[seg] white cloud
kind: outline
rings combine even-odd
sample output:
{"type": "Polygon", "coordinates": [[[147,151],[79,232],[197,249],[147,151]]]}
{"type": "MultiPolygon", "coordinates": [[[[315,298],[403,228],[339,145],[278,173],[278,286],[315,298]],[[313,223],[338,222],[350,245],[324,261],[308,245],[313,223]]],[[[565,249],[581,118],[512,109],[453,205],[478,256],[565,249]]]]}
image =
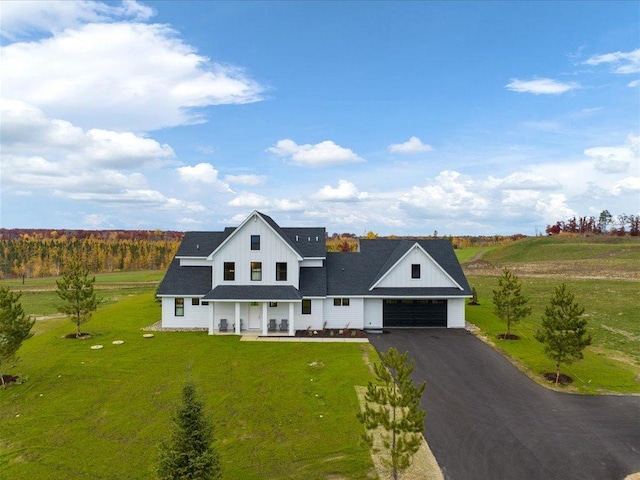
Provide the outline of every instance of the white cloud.
{"type": "Polygon", "coordinates": [[[231,191],[229,187],[226,183],[218,179],[218,170],[214,168],[214,166],[208,163],[200,163],[194,166],[190,166],[180,167],[176,169],[181,181],[187,183],[203,183],[212,185],[216,185],[224,191],[231,191]]]}
{"type": "Polygon", "coordinates": [[[366,199],[369,195],[364,192],[359,192],[358,188],[352,183],[348,181],[340,179],[336,188],[331,187],[330,185],[326,185],[323,187],[316,193],[315,198],[321,201],[352,201],[366,199]]]}
{"type": "Polygon", "coordinates": [[[531,80],[524,80],[514,79],[504,87],[512,91],[524,93],[532,93],[537,95],[542,94],[548,94],[555,95],[564,93],[580,87],[576,82],[562,82],[547,78],[535,78],[531,80]]]}
{"type": "MultiPolygon", "coordinates": [[[[545,190],[559,188],[560,184],[557,180],[545,176],[522,172],[516,172],[497,181],[497,185],[501,188],[511,190],[545,190]]],[[[490,177],[489,176],[490,180],[496,180],[490,177]]]]}
{"type": "Polygon", "coordinates": [[[632,164],[636,164],[640,162],[640,136],[630,134],[627,138],[627,144],[622,146],[593,147],[584,150],[584,154],[589,157],[594,159],[594,165],[597,170],[606,173],[619,173],[627,171],[632,164]]]}
{"type": "Polygon", "coordinates": [[[298,212],[303,211],[307,207],[307,203],[303,200],[277,199],[270,202],[269,203],[270,208],[277,211],[294,212],[298,212]]]}
{"type": "Polygon", "coordinates": [[[613,67],[613,72],[619,74],[625,74],[640,73],[640,49],[628,52],[620,52],[620,51],[598,55],[595,55],[587,59],[584,63],[588,65],[592,65],[611,64],[613,67]]]}
{"type": "Polygon", "coordinates": [[[86,131],[64,120],[47,118],[40,109],[25,102],[14,100],[0,99],[0,127],[2,131],[2,155],[42,156],[71,170],[87,168],[134,168],[151,164],[159,164],[173,159],[175,155],[170,146],[129,132],[118,132],[96,129],[86,131]]]}
{"type": "Polygon", "coordinates": [[[269,203],[266,197],[257,194],[245,192],[228,202],[228,205],[234,207],[240,207],[254,209],[264,208],[269,203]]]}
{"type": "Polygon", "coordinates": [[[0,35],[6,38],[13,39],[34,31],[39,32],[59,32],[67,28],[74,28],[83,23],[108,22],[123,18],[139,21],[147,20],[155,15],[154,9],[132,0],[123,0],[120,5],[108,4],[95,1],[76,0],[70,1],[31,0],[29,1],[6,1],[2,3],[2,21],[0,31],[0,35]]]}
{"type": "Polygon", "coordinates": [[[291,162],[300,165],[316,167],[321,166],[363,162],[365,161],[350,149],[339,146],[332,141],[324,141],[314,145],[310,144],[299,145],[290,139],[284,139],[277,142],[275,146],[269,148],[266,150],[281,157],[286,157],[290,158],[291,162]]]}
{"type": "Polygon", "coordinates": [[[103,214],[94,213],[92,214],[88,214],[83,217],[83,223],[88,225],[94,229],[107,227],[111,228],[113,225],[110,220],[110,216],[103,214]]]}
{"type": "Polygon", "coordinates": [[[570,218],[577,215],[577,213],[566,205],[567,199],[564,194],[552,194],[547,197],[537,201],[535,207],[535,211],[544,219],[547,224],[555,223],[556,221],[570,218]]]}
{"type": "Polygon", "coordinates": [[[633,80],[627,84],[628,87],[633,88],[638,87],[640,84],[640,80],[633,80]]]}
{"type": "Polygon", "coordinates": [[[262,175],[253,175],[245,174],[243,175],[226,175],[224,179],[225,182],[231,184],[235,184],[251,186],[256,186],[262,184],[266,181],[266,176],[262,175]]]}
{"type": "MultiPolygon", "coordinates": [[[[611,189],[611,193],[615,195],[619,195],[622,193],[631,193],[640,191],[640,177],[627,177],[615,183],[611,189]]],[[[635,208],[638,209],[637,202],[635,208]]]]}
{"type": "Polygon", "coordinates": [[[204,121],[203,117],[191,108],[211,105],[251,103],[261,100],[262,87],[238,67],[213,63],[179,38],[177,32],[165,25],[136,23],[92,23],[68,29],[38,41],[12,43],[3,48],[2,88],[4,97],[21,99],[46,111],[49,115],[64,119],[81,126],[120,131],[147,131],[164,127],[190,124],[204,121]]]}
{"type": "Polygon", "coordinates": [[[423,152],[432,151],[433,149],[430,145],[421,143],[422,142],[418,137],[412,136],[406,142],[398,144],[392,144],[388,146],[388,150],[393,153],[409,154],[423,152]]]}

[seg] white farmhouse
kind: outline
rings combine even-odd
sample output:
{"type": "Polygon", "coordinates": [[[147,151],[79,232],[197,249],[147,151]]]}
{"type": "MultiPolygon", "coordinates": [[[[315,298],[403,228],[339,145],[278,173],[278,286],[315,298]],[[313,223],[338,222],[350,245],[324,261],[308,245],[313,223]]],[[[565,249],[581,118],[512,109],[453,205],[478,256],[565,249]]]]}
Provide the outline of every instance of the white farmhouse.
{"type": "Polygon", "coordinates": [[[470,288],[449,240],[361,239],[358,252],[326,253],[326,228],[281,228],[267,215],[254,211],[236,228],[228,228],[220,232],[187,232],[158,290],[162,303],[162,328],[207,328],[211,335],[219,332],[294,335],[296,330],[331,328],[376,329],[387,327],[438,327],[461,328],[465,326],[465,298],[471,297],[470,288]]]}

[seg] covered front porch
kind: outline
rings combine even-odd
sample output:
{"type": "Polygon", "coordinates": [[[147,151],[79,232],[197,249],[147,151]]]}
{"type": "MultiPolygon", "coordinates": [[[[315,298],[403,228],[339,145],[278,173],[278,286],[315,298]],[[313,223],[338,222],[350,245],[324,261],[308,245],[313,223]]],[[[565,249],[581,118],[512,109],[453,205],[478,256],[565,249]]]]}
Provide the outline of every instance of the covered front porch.
{"type": "Polygon", "coordinates": [[[290,286],[219,286],[203,297],[202,302],[209,305],[208,320],[208,331],[209,335],[229,333],[240,335],[280,335],[295,336],[295,316],[296,306],[301,303],[302,298],[298,290],[290,286]]]}

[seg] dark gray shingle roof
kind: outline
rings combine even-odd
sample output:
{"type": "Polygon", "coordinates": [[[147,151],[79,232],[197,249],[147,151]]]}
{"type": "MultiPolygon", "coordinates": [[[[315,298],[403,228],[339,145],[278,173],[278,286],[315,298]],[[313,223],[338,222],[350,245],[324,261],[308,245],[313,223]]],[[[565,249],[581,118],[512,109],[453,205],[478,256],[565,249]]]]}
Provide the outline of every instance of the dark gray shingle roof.
{"type": "Polygon", "coordinates": [[[212,272],[211,267],[203,267],[199,266],[191,267],[180,267],[180,260],[174,258],[157,291],[157,295],[182,295],[186,296],[193,295],[198,296],[203,295],[211,290],[211,282],[212,272]]]}
{"type": "Polygon", "coordinates": [[[198,232],[194,231],[190,232],[186,232],[176,254],[179,257],[206,257],[211,253],[232,233],[234,229],[226,229],[222,232],[198,232]]]}
{"type": "Polygon", "coordinates": [[[311,297],[322,297],[326,296],[327,286],[326,277],[326,269],[317,267],[305,267],[300,269],[300,291],[304,296],[311,297]]]}
{"type": "Polygon", "coordinates": [[[401,295],[443,295],[447,294],[462,296],[471,294],[470,288],[462,271],[451,244],[448,240],[421,240],[415,241],[398,239],[380,239],[370,240],[360,239],[360,251],[356,253],[328,253],[325,264],[327,268],[327,295],[374,295],[378,294],[401,295]],[[374,283],[406,253],[416,241],[463,289],[453,288],[425,288],[379,289],[369,290],[374,283]]]}

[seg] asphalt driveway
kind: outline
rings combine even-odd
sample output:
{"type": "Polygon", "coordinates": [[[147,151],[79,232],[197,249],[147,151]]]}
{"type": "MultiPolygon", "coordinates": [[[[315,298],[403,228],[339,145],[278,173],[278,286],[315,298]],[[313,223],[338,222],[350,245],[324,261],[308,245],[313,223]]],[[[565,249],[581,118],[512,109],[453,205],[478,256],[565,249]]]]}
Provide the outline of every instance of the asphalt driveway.
{"type": "Polygon", "coordinates": [[[447,480],[535,480],[539,479],[578,480],[617,480],[640,470],[640,396],[586,396],[565,394],[549,390],[529,379],[490,347],[466,331],[439,329],[390,329],[388,333],[368,336],[371,342],[380,352],[394,346],[401,352],[408,351],[415,361],[414,382],[428,382],[422,403],[427,412],[425,436],[447,480]]]}

